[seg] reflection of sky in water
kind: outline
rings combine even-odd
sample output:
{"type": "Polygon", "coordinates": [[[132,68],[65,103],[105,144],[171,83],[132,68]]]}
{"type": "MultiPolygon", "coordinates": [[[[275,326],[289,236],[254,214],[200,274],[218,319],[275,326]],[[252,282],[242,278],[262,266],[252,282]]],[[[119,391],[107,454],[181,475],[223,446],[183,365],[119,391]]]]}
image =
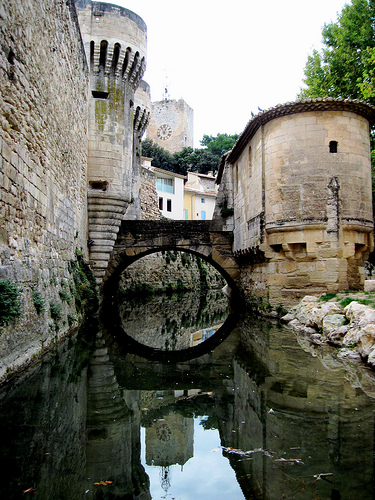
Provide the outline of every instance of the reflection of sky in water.
{"type": "Polygon", "coordinates": [[[204,430],[203,426],[199,424],[203,417],[194,419],[194,456],[187,461],[183,467],[176,465],[170,466],[170,486],[167,493],[161,488],[160,475],[161,466],[147,466],[145,458],[145,429],[141,427],[141,441],[142,445],[141,460],[146,472],[150,479],[150,492],[153,500],[158,500],[164,498],[178,500],[241,500],[245,498],[237,482],[234,471],[230,466],[228,459],[223,456],[220,447],[220,439],[218,430],[204,430]]]}

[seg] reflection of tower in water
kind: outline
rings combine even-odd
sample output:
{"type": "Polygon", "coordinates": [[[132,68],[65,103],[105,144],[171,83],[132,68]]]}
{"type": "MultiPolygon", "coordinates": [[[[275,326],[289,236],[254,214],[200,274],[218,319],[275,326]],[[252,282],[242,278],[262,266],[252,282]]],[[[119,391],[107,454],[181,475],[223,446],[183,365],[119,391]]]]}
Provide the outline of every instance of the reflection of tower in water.
{"type": "Polygon", "coordinates": [[[166,494],[161,498],[167,498],[168,492],[171,485],[171,474],[172,470],[171,466],[178,464],[182,466],[193,456],[194,438],[194,419],[186,417],[180,414],[172,411],[160,419],[153,423],[150,427],[146,428],[146,464],[160,467],[159,476],[161,487],[166,494]]]}
{"type": "Polygon", "coordinates": [[[171,485],[171,480],[170,482],[171,476],[171,470],[169,466],[164,466],[160,468],[159,476],[160,478],[160,483],[162,488],[166,495],[161,498],[167,498],[168,492],[169,489],[171,485]]]}
{"type": "Polygon", "coordinates": [[[193,457],[194,429],[194,422],[193,418],[188,418],[176,413],[171,412],[163,417],[163,419],[159,419],[146,429],[146,464],[156,466],[166,467],[177,464],[184,465],[189,459],[193,457]]]}

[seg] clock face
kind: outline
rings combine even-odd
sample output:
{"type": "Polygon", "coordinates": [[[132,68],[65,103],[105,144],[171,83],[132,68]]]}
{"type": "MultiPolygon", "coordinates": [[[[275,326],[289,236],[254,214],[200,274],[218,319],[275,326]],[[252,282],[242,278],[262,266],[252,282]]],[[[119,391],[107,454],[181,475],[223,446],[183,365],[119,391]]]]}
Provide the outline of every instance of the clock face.
{"type": "Polygon", "coordinates": [[[162,424],[156,429],[156,433],[160,441],[169,441],[171,437],[171,431],[167,424],[162,424]]]}
{"type": "Polygon", "coordinates": [[[157,131],[157,136],[162,140],[166,140],[170,138],[172,133],[172,130],[170,126],[166,124],[164,124],[160,126],[157,131]]]}

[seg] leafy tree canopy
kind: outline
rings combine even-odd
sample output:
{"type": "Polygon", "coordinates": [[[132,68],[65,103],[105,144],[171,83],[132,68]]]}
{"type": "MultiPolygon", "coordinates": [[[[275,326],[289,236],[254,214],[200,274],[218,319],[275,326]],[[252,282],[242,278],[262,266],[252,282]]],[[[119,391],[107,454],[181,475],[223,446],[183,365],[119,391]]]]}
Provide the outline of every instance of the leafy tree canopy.
{"type": "Polygon", "coordinates": [[[375,15],[375,0],[352,0],[352,4],[346,5],[339,16],[336,23],[325,24],[322,30],[323,42],[324,46],[321,52],[315,51],[308,57],[304,72],[305,76],[304,81],[307,87],[301,90],[299,98],[332,96],[333,97],[353,98],[365,100],[375,105],[375,15]]]}
{"type": "Polygon", "coordinates": [[[175,164],[173,155],[149,139],[142,140],[142,155],[149,158],[152,158],[152,165],[157,168],[175,172],[176,165],[175,164]]]}
{"type": "Polygon", "coordinates": [[[216,156],[220,159],[223,154],[231,150],[239,136],[238,134],[230,135],[226,134],[219,134],[215,137],[206,135],[205,134],[200,142],[202,146],[206,147],[209,152],[216,156]]]}
{"type": "Polygon", "coordinates": [[[218,133],[216,137],[204,135],[201,144],[203,148],[184,147],[181,151],[171,154],[159,146],[149,139],[145,139],[142,143],[142,155],[153,159],[152,163],[155,167],[174,172],[179,174],[186,175],[188,171],[193,171],[205,174],[217,171],[219,163],[223,154],[231,149],[238,137],[238,134],[231,135],[218,133]]]}

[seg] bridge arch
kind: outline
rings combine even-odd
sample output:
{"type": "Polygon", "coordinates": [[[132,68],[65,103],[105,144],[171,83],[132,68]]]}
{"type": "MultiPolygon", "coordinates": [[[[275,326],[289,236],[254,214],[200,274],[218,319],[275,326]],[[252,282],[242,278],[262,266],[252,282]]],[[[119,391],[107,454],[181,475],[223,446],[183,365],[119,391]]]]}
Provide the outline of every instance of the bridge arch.
{"type": "Polygon", "coordinates": [[[231,233],[212,231],[210,227],[210,221],[122,221],[115,245],[111,254],[103,281],[103,289],[104,293],[118,281],[121,274],[129,265],[147,255],[161,251],[173,250],[192,254],[201,258],[213,266],[225,279],[231,288],[235,289],[239,274],[239,267],[232,253],[232,242],[231,233]]]}
{"type": "Polygon", "coordinates": [[[128,352],[136,352],[149,359],[166,359],[181,360],[194,358],[212,349],[225,338],[232,329],[237,319],[237,306],[241,303],[237,299],[237,280],[239,276],[239,268],[232,254],[232,239],[230,233],[224,232],[215,232],[210,229],[210,221],[122,221],[118,236],[109,260],[107,270],[102,283],[101,296],[101,320],[104,331],[128,352]],[[211,337],[200,345],[180,350],[167,351],[140,344],[129,336],[123,329],[120,318],[116,296],[121,274],[129,265],[146,256],[163,250],[185,252],[199,257],[216,268],[225,279],[233,291],[234,301],[229,314],[222,327],[211,337]]]}

